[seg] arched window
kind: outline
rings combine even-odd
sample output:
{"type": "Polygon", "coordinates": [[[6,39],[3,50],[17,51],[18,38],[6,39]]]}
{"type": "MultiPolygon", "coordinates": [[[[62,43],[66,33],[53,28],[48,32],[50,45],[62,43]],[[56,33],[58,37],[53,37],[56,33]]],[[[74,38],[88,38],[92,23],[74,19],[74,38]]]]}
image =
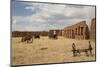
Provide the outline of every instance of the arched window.
{"type": "Polygon", "coordinates": [[[75,35],[77,35],[77,27],[75,30],[75,35]]]}
{"type": "Polygon", "coordinates": [[[80,35],[80,27],[78,27],[78,35],[80,35]]]}
{"type": "Polygon", "coordinates": [[[83,35],[83,27],[81,27],[81,35],[83,35]]]}

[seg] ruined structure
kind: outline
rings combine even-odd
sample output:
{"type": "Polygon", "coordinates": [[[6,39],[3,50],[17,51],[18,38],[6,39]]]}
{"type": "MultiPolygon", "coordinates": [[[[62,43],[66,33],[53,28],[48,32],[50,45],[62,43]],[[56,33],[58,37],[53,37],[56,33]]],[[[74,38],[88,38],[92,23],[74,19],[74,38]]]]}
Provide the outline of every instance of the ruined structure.
{"type": "Polygon", "coordinates": [[[57,34],[58,36],[62,36],[62,30],[58,30],[60,29],[56,30],[58,29],[54,30],[49,30],[49,35],[57,34]]]}
{"type": "Polygon", "coordinates": [[[28,34],[33,35],[34,33],[33,32],[29,32],[23,31],[24,32],[20,31],[13,31],[12,33],[12,37],[22,37],[28,34]]]}
{"type": "Polygon", "coordinates": [[[90,33],[90,39],[95,40],[96,38],[96,18],[94,18],[91,20],[90,33]]]}
{"type": "Polygon", "coordinates": [[[42,36],[48,36],[48,31],[41,31],[40,34],[42,36]]]}
{"type": "Polygon", "coordinates": [[[91,39],[95,40],[96,36],[96,18],[93,18],[91,21],[90,32],[88,26],[86,23],[86,21],[82,21],[78,23],[71,26],[68,26],[61,30],[59,29],[55,29],[47,31],[29,31],[31,32],[27,31],[23,31],[25,32],[20,31],[16,31],[12,32],[12,37],[20,37],[25,36],[28,32],[30,35],[39,34],[41,36],[45,36],[57,34],[55,35],[59,36],[63,36],[67,38],[78,39],[91,39]]]}
{"type": "Polygon", "coordinates": [[[71,26],[65,27],[64,30],[64,36],[68,38],[79,39],[89,39],[89,33],[88,24],[87,26],[86,21],[82,21],[78,23],[71,26]]]}
{"type": "Polygon", "coordinates": [[[48,36],[48,32],[46,31],[13,31],[12,33],[12,37],[22,37],[26,35],[27,35],[27,33],[31,35],[35,35],[35,34],[43,36],[48,36]]]}

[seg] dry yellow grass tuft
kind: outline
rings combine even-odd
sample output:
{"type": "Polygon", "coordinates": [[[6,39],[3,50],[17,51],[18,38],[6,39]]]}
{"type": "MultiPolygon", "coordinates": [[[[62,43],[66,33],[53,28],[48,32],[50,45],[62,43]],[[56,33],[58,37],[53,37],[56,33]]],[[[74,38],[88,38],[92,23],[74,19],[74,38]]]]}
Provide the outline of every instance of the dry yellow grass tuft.
{"type": "Polygon", "coordinates": [[[12,38],[12,61],[13,65],[26,64],[24,65],[29,64],[39,64],[50,63],[54,63],[69,62],[84,61],[90,61],[95,60],[95,42],[91,42],[91,44],[93,48],[93,52],[94,56],[92,57],[90,56],[88,57],[84,55],[86,54],[82,53],[81,56],[73,57],[72,50],[72,43],[75,43],[77,48],[87,48],[89,43],[88,44],[88,40],[81,40],[69,39],[62,37],[60,37],[56,40],[50,39],[47,37],[42,37],[39,39],[35,39],[34,38],[33,43],[28,43],[28,44],[24,42],[21,42],[21,38],[17,37],[18,38],[12,38]]]}

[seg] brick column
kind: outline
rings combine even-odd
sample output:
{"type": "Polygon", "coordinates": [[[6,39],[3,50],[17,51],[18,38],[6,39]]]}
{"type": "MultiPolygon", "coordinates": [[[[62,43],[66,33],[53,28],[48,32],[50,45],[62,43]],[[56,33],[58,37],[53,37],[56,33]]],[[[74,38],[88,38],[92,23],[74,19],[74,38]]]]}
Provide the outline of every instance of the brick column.
{"type": "Polygon", "coordinates": [[[86,34],[86,27],[83,27],[83,37],[85,40],[86,34]]]}

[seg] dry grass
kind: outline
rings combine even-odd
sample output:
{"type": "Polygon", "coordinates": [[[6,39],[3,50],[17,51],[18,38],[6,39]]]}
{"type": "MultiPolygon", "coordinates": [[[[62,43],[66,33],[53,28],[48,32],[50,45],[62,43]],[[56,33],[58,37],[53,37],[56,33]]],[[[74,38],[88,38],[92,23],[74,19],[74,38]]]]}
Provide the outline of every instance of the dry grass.
{"type": "Polygon", "coordinates": [[[83,40],[67,39],[62,37],[58,37],[60,38],[56,40],[49,39],[48,37],[42,37],[39,39],[34,39],[33,43],[30,43],[28,44],[24,42],[23,43],[21,42],[20,41],[21,38],[17,38],[19,37],[16,38],[12,38],[12,62],[14,65],[21,64],[39,64],[50,63],[54,63],[69,62],[84,61],[90,61],[95,60],[95,42],[91,42],[91,43],[93,47],[93,51],[94,55],[93,57],[89,56],[90,57],[85,56],[85,55],[83,52],[81,56],[73,57],[72,50],[71,52],[72,48],[72,46],[71,48],[73,41],[76,44],[77,48],[87,48],[88,46],[88,40],[83,40]]]}

